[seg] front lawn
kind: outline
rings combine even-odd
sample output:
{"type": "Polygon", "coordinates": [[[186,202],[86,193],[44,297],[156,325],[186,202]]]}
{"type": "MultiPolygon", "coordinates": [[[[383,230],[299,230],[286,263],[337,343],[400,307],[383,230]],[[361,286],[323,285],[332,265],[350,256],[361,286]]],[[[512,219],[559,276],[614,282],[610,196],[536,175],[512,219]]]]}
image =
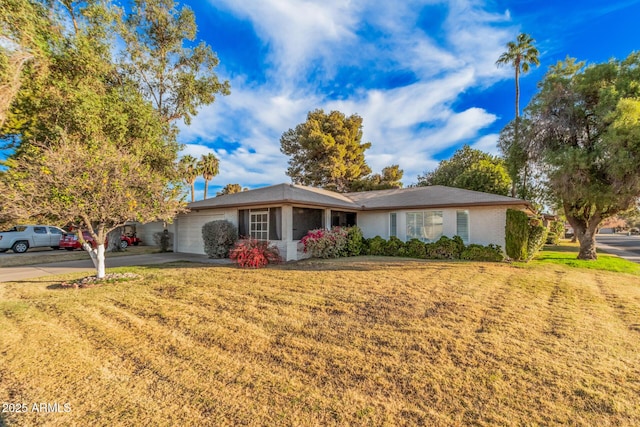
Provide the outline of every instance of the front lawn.
{"type": "Polygon", "coordinates": [[[0,283],[0,401],[27,404],[28,413],[0,413],[0,425],[284,425],[640,425],[640,282],[635,275],[540,264],[525,269],[505,264],[419,261],[383,257],[301,262],[262,270],[242,270],[229,266],[181,264],[135,269],[144,279],[86,289],[58,290],[60,280],[36,279],[24,283],[0,283]],[[62,413],[33,412],[33,403],[59,403],[62,413]]]}

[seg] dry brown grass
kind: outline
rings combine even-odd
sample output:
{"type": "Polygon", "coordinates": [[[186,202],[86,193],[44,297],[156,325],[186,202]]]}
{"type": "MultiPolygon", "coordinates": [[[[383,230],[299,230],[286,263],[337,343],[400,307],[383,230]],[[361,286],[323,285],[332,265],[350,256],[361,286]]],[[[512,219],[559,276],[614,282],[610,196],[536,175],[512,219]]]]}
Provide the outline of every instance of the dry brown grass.
{"type": "Polygon", "coordinates": [[[640,289],[638,276],[549,265],[525,269],[502,264],[425,262],[382,258],[360,260],[312,261],[255,271],[216,266],[178,265],[135,269],[144,280],[83,290],[49,289],[56,281],[42,279],[23,283],[0,284],[0,402],[70,402],[71,413],[2,414],[7,425],[391,425],[640,425],[640,289]]]}

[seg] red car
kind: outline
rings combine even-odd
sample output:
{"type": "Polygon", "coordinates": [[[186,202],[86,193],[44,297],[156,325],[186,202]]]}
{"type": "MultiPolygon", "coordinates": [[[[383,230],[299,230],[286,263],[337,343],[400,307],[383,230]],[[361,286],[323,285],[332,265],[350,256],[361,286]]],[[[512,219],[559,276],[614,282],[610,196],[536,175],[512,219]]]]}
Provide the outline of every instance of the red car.
{"type": "MultiPolygon", "coordinates": [[[[71,251],[75,249],[82,249],[82,247],[77,235],[78,234],[72,233],[67,233],[62,236],[59,244],[60,248],[63,248],[67,250],[71,251]]],[[[91,244],[94,248],[96,247],[95,242],[93,238],[87,231],[83,231],[83,236],[84,240],[91,244]]],[[[107,243],[105,240],[105,246],[107,243]]]]}
{"type": "MultiPolygon", "coordinates": [[[[71,251],[75,249],[82,249],[81,244],[77,237],[77,234],[73,233],[66,233],[60,240],[60,247],[65,249],[71,251]]],[[[134,235],[121,235],[120,246],[123,249],[131,245],[137,246],[142,240],[134,235]]],[[[84,240],[91,244],[94,248],[96,247],[95,242],[93,238],[87,231],[83,231],[84,240]]],[[[105,246],[109,245],[108,244],[108,240],[105,240],[105,246]]]]}

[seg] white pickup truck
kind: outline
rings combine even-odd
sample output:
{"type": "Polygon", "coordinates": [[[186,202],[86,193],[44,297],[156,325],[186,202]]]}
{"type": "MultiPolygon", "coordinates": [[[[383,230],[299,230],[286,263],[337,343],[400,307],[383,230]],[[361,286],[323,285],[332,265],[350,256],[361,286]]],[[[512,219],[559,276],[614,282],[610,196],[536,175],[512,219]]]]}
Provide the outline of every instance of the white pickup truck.
{"type": "Polygon", "coordinates": [[[0,252],[5,252],[10,249],[17,253],[25,253],[29,248],[40,247],[50,247],[54,249],[59,249],[60,245],[60,240],[65,231],[58,227],[43,225],[18,225],[7,231],[0,232],[0,252]]]}

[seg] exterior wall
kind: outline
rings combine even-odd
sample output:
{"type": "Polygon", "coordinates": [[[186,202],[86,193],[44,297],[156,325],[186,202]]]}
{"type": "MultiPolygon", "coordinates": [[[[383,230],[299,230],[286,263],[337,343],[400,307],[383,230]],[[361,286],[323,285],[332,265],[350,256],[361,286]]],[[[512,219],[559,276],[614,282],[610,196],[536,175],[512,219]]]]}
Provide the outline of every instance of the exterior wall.
{"type": "Polygon", "coordinates": [[[237,210],[210,210],[194,211],[184,214],[178,215],[174,222],[175,229],[174,234],[174,252],[201,254],[205,254],[202,236],[202,226],[208,222],[218,220],[227,220],[237,225],[237,210]]]}
{"type": "MultiPolygon", "coordinates": [[[[388,240],[389,238],[389,213],[397,211],[377,212],[379,211],[373,212],[366,211],[357,213],[357,226],[362,230],[364,238],[371,238],[378,236],[388,240]]],[[[398,215],[398,223],[397,227],[398,231],[405,229],[405,218],[402,218],[402,228],[400,225],[400,215],[398,215]]],[[[402,239],[403,237],[398,236],[402,239]]]]}
{"type": "MultiPolygon", "coordinates": [[[[499,245],[504,248],[505,240],[506,207],[470,207],[466,209],[451,208],[441,209],[426,209],[417,211],[443,211],[443,235],[450,237],[456,236],[456,211],[461,210],[467,210],[469,214],[469,243],[486,245],[491,243],[499,245]]],[[[378,236],[389,240],[389,214],[393,212],[397,213],[397,237],[403,241],[407,241],[406,230],[406,213],[417,210],[395,210],[396,211],[372,212],[358,212],[358,225],[362,230],[365,238],[371,238],[378,236]]]]}
{"type": "MultiPolygon", "coordinates": [[[[137,236],[142,239],[142,245],[152,246],[156,245],[153,237],[156,232],[161,232],[164,230],[163,221],[154,222],[143,224],[136,224],[136,228],[137,236]]],[[[175,223],[171,223],[166,225],[169,232],[175,235],[175,223]]]]}

